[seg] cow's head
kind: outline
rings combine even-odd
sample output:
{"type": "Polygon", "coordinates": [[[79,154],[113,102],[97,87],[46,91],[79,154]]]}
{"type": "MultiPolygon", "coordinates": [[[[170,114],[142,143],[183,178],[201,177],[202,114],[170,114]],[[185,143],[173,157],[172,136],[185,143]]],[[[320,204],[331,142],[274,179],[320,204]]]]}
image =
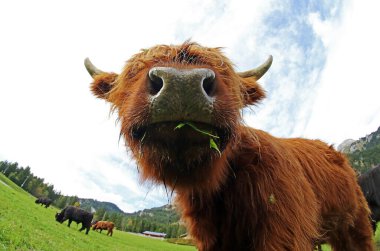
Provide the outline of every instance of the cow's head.
{"type": "Polygon", "coordinates": [[[63,223],[64,214],[63,213],[59,213],[57,212],[55,216],[56,221],[62,223],[63,223]]]}
{"type": "Polygon", "coordinates": [[[87,70],[94,79],[91,88],[94,95],[111,103],[113,110],[118,112],[118,116],[121,122],[121,132],[133,153],[140,167],[143,180],[149,179],[155,182],[164,183],[174,186],[191,186],[208,179],[211,171],[213,175],[222,176],[224,171],[211,170],[226,160],[229,145],[238,139],[237,127],[241,120],[240,109],[246,106],[255,104],[265,97],[264,91],[256,81],[264,75],[271,65],[272,57],[256,69],[238,73],[234,71],[231,63],[221,52],[220,48],[207,48],[194,43],[187,42],[178,46],[159,45],[140,52],[128,60],[121,74],[110,73],[99,70],[86,58],[85,63],[87,70]],[[211,138],[217,147],[210,147],[211,138]],[[217,137],[210,137],[208,133],[217,137]]]}

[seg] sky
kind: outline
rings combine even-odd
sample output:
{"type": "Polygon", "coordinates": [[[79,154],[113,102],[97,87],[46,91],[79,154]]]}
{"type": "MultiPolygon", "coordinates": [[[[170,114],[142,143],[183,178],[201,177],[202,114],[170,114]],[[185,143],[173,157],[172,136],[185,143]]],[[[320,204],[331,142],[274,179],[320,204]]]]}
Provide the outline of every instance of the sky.
{"type": "Polygon", "coordinates": [[[163,188],[140,182],[136,166],[123,140],[119,140],[119,125],[114,114],[110,114],[109,104],[92,96],[89,90],[91,79],[83,65],[84,58],[89,57],[96,66],[105,71],[120,72],[126,61],[141,49],[160,44],[179,44],[189,39],[208,47],[223,47],[224,54],[232,60],[237,71],[245,71],[262,63],[270,55],[274,56],[273,66],[260,82],[267,92],[267,98],[259,105],[243,110],[244,122],[249,126],[267,131],[277,137],[303,137],[322,140],[336,146],[346,139],[358,139],[376,130],[380,125],[380,87],[378,77],[380,50],[379,14],[380,2],[375,0],[316,1],[286,0],[225,0],[99,1],[72,1],[13,0],[0,2],[0,66],[2,78],[0,84],[0,159],[19,163],[22,167],[30,166],[33,173],[52,185],[63,194],[112,202],[126,212],[130,212],[163,205],[173,200],[163,188]]]}

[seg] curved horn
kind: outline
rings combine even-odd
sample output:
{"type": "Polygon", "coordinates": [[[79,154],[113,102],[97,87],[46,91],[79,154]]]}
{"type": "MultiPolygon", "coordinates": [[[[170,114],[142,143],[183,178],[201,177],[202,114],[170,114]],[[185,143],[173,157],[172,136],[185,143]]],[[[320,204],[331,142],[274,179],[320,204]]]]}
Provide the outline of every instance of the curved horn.
{"type": "Polygon", "coordinates": [[[254,69],[243,72],[238,72],[237,74],[241,77],[245,78],[249,77],[253,77],[257,80],[261,78],[268,70],[272,64],[273,58],[271,54],[268,59],[261,65],[254,69]]]}
{"type": "Polygon", "coordinates": [[[104,72],[95,67],[89,59],[90,58],[86,58],[84,62],[86,68],[88,72],[91,76],[92,77],[94,78],[95,76],[101,74],[106,72],[104,72]]]}

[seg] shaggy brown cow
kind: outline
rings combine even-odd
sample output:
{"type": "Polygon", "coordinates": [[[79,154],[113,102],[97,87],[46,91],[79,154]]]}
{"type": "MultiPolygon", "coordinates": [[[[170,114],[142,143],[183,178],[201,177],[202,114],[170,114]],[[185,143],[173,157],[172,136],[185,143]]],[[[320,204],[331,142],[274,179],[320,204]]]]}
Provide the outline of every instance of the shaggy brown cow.
{"type": "Polygon", "coordinates": [[[98,221],[92,225],[92,230],[100,230],[100,234],[102,231],[103,230],[107,230],[107,235],[108,235],[112,236],[113,234],[114,223],[113,222],[105,221],[98,221]]]}
{"type": "Polygon", "coordinates": [[[326,241],[339,251],[359,250],[364,251],[373,250],[372,232],[369,220],[369,211],[352,169],[343,155],[319,140],[276,138],[263,131],[243,126],[240,110],[244,107],[258,103],[265,95],[264,90],[256,81],[269,69],[272,58],[254,70],[238,73],[234,71],[231,63],[221,52],[220,48],[207,48],[194,43],[187,42],[177,46],[160,45],[141,51],[129,60],[120,75],[99,70],[86,58],[86,68],[94,79],[91,87],[93,94],[112,103],[112,110],[117,111],[121,124],[121,133],[136,159],[142,179],[167,186],[176,192],[176,200],[182,211],[182,218],[187,224],[190,234],[195,238],[199,250],[221,250],[298,251],[313,250],[313,242],[326,241]]]}

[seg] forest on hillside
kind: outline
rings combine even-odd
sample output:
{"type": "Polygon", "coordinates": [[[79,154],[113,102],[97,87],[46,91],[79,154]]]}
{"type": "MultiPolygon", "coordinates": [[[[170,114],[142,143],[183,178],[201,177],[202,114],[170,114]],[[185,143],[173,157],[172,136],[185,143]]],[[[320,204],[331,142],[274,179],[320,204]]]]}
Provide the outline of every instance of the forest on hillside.
{"type": "Polygon", "coordinates": [[[375,166],[380,164],[380,126],[376,131],[351,143],[344,152],[345,152],[348,157],[351,164],[359,173],[363,173],[367,171],[375,166]]]}

